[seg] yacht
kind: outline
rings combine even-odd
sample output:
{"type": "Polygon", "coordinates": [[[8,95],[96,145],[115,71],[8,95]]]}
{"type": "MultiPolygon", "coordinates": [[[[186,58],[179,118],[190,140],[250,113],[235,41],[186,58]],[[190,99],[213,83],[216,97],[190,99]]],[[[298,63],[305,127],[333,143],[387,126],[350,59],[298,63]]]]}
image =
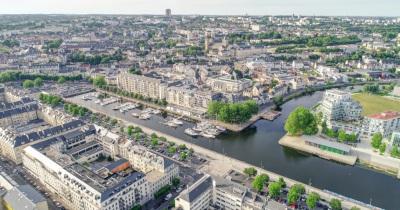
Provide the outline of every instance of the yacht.
{"type": "Polygon", "coordinates": [[[139,119],[145,120],[150,119],[151,115],[148,113],[144,113],[139,115],[139,119]]]}
{"type": "Polygon", "coordinates": [[[199,134],[197,132],[190,128],[186,128],[184,131],[184,133],[190,136],[198,136],[199,134]]]}
{"type": "Polygon", "coordinates": [[[152,113],[157,115],[161,113],[161,111],[157,109],[155,109],[152,113]]]}
{"type": "Polygon", "coordinates": [[[131,116],[138,118],[139,116],[139,114],[134,112],[130,114],[133,115],[131,116]]]}
{"type": "Polygon", "coordinates": [[[204,131],[202,133],[201,131],[201,135],[204,137],[209,138],[215,138],[215,135],[212,134],[208,132],[204,131]]]}
{"type": "Polygon", "coordinates": [[[174,118],[170,121],[173,123],[177,125],[183,125],[183,122],[182,121],[175,118],[174,118]]]}
{"type": "Polygon", "coordinates": [[[162,124],[169,126],[170,127],[176,128],[178,126],[176,124],[170,121],[168,121],[162,124]]]}

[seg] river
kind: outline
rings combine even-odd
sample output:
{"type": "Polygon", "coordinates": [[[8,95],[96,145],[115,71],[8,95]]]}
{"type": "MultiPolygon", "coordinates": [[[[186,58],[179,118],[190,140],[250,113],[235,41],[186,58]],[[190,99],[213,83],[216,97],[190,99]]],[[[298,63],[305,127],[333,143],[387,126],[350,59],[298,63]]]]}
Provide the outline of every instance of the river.
{"type": "Polygon", "coordinates": [[[400,208],[400,199],[396,199],[400,194],[400,181],[394,177],[358,166],[353,166],[345,165],[330,161],[306,154],[302,154],[294,150],[282,147],[278,144],[278,140],[285,134],[283,127],[285,121],[290,112],[298,106],[310,107],[316,104],[322,97],[322,92],[316,92],[316,93],[291,100],[282,106],[282,115],[273,121],[260,120],[250,127],[239,133],[229,133],[223,134],[215,139],[208,139],[201,137],[193,138],[183,133],[185,128],[193,126],[193,123],[185,123],[183,126],[173,129],[161,124],[164,120],[161,116],[153,116],[151,120],[143,121],[132,117],[132,121],[198,145],[227,155],[301,182],[310,184],[318,188],[328,190],[367,203],[386,209],[395,210],[400,208]]]}

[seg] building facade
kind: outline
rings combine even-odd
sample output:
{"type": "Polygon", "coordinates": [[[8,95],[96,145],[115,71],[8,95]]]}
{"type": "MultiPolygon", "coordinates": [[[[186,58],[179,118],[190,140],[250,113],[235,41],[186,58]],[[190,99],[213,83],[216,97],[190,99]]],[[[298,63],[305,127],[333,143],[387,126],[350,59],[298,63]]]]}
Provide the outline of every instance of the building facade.
{"type": "Polygon", "coordinates": [[[351,93],[343,91],[336,89],[332,89],[326,91],[324,95],[320,106],[320,110],[328,124],[332,121],[353,121],[361,119],[362,108],[360,104],[352,99],[351,93]]]}

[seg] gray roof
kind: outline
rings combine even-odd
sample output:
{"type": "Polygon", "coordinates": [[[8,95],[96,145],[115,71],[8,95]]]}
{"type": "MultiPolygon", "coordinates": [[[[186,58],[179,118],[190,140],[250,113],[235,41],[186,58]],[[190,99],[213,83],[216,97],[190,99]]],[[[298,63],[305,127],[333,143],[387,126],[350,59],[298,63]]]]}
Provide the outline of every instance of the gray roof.
{"type": "Polygon", "coordinates": [[[143,173],[139,172],[135,172],[131,174],[123,180],[117,184],[112,187],[108,188],[104,191],[101,194],[101,201],[104,201],[116,193],[120,192],[122,190],[126,189],[127,187],[128,186],[140,180],[145,176],[143,173]]]}
{"type": "Polygon", "coordinates": [[[208,178],[201,178],[200,183],[190,188],[186,191],[184,191],[185,193],[181,198],[186,201],[191,202],[195,200],[202,194],[212,187],[212,180],[211,176],[206,177],[208,178]]]}
{"type": "Polygon", "coordinates": [[[0,112],[0,118],[4,118],[19,114],[32,111],[36,111],[38,109],[38,105],[35,103],[31,103],[23,106],[10,109],[5,110],[0,112]]]}
{"type": "Polygon", "coordinates": [[[41,202],[45,202],[46,200],[39,192],[29,185],[20,185],[22,186],[15,187],[8,192],[4,197],[5,202],[9,205],[14,209],[22,210],[27,209],[32,209],[32,210],[36,209],[36,205],[41,202]]]}
{"type": "Polygon", "coordinates": [[[73,120],[75,121],[68,122],[62,125],[55,126],[41,131],[28,133],[28,134],[18,136],[15,138],[14,147],[16,147],[35,141],[48,137],[50,137],[63,132],[80,127],[84,125],[84,122],[80,120],[73,120]]]}

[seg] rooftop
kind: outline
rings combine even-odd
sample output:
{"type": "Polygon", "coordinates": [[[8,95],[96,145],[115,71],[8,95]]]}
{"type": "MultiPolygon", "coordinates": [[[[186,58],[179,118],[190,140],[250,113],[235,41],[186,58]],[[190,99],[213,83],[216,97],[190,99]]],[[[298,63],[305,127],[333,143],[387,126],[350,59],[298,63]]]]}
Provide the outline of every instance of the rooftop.
{"type": "Polygon", "coordinates": [[[211,176],[207,175],[205,175],[196,183],[192,185],[181,193],[180,198],[187,201],[188,202],[192,202],[196,199],[202,194],[212,187],[212,180],[211,176]]]}
{"type": "Polygon", "coordinates": [[[400,118],[400,113],[398,112],[391,111],[387,111],[385,112],[378,113],[376,114],[372,114],[368,116],[368,118],[384,120],[388,120],[396,118],[400,118]]]}

